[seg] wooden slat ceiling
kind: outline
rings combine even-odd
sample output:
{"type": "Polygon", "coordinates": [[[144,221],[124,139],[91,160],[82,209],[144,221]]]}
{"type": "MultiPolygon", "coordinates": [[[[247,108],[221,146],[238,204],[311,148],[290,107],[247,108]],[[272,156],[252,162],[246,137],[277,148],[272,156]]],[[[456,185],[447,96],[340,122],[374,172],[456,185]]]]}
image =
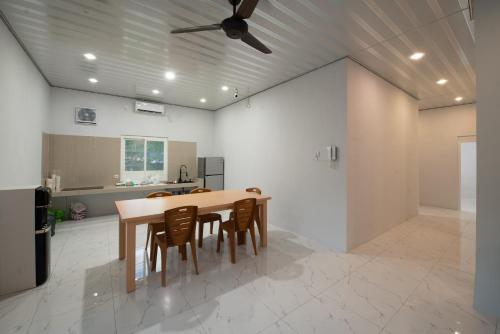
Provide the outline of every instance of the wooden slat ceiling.
{"type": "Polygon", "coordinates": [[[419,99],[421,109],[453,105],[455,96],[463,96],[463,103],[473,102],[475,98],[474,44],[472,26],[468,19],[467,1],[459,0],[261,0],[249,23],[250,31],[274,51],[271,55],[263,55],[240,42],[226,38],[222,31],[175,35],[168,33],[173,28],[216,23],[232,14],[228,0],[0,0],[0,9],[52,85],[56,86],[137,98],[155,99],[168,103],[215,110],[234,102],[233,90],[238,87],[240,99],[344,57],[349,56],[419,99]],[[426,52],[426,57],[417,63],[407,58],[416,50],[426,52]],[[176,71],[177,79],[170,82],[163,77],[166,70],[176,71]],[[86,61],[81,55],[90,51],[99,58],[93,62],[86,61]],[[449,80],[445,86],[439,86],[434,82],[442,77],[449,80]],[[94,86],[88,82],[88,77],[97,77],[100,82],[94,86]],[[231,89],[225,93],[219,88],[227,84],[231,89]],[[161,91],[160,97],[152,94],[153,88],[161,91]],[[208,100],[205,104],[199,103],[202,96],[208,100]]]}

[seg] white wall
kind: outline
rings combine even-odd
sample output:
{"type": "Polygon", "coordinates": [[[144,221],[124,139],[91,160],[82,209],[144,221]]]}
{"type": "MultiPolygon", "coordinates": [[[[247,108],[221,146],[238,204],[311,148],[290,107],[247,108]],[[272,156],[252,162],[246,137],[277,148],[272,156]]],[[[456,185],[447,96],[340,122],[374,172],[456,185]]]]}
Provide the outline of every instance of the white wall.
{"type": "Polygon", "coordinates": [[[269,205],[269,222],[320,241],[342,251],[346,249],[346,132],[346,61],[340,61],[258,94],[250,99],[251,107],[248,109],[246,100],[222,109],[216,112],[215,132],[215,152],[225,157],[226,167],[225,183],[227,188],[243,188],[249,186],[258,186],[273,197],[269,205]],[[321,147],[332,144],[339,146],[339,159],[337,163],[319,162],[314,160],[314,152],[321,147]]]}
{"type": "Polygon", "coordinates": [[[312,238],[343,252],[374,237],[417,213],[418,199],[417,125],[418,109],[416,100],[349,59],[345,59],[258,94],[250,99],[250,107],[243,101],[216,112],[215,131],[215,152],[226,158],[226,184],[228,188],[261,187],[265,193],[272,195],[269,211],[271,223],[312,238]],[[313,157],[316,150],[328,145],[336,145],[339,149],[339,160],[334,163],[316,161],[313,157]]]}
{"type": "Polygon", "coordinates": [[[476,268],[475,291],[475,306],[479,311],[500,317],[500,207],[499,203],[500,193],[500,156],[499,152],[500,142],[500,67],[498,63],[500,48],[498,41],[500,34],[500,0],[482,0],[475,2],[476,63],[477,83],[477,175],[478,179],[477,200],[476,268]]]}
{"type": "Polygon", "coordinates": [[[417,122],[418,118],[418,102],[407,94],[356,63],[348,61],[348,94],[347,107],[348,111],[347,148],[348,161],[347,166],[348,216],[347,222],[348,230],[348,248],[351,249],[370,240],[383,232],[417,214],[418,200],[417,122]]]}
{"type": "Polygon", "coordinates": [[[2,147],[0,154],[0,187],[32,185],[40,184],[41,180],[42,133],[45,129],[49,105],[49,86],[7,28],[1,20],[0,22],[0,140],[2,147]]]}
{"type": "Polygon", "coordinates": [[[110,137],[118,137],[125,135],[165,136],[172,140],[198,142],[198,156],[210,156],[213,151],[214,112],[205,110],[174,106],[167,106],[167,116],[163,117],[141,114],[133,112],[135,100],[107,95],[83,92],[69,89],[51,88],[50,100],[51,106],[49,128],[48,132],[56,134],[110,137]],[[74,113],[75,107],[88,107],[97,109],[98,125],[84,125],[76,124],[74,120],[74,113]]]}
{"type": "Polygon", "coordinates": [[[420,204],[451,209],[459,209],[460,197],[460,180],[459,147],[460,137],[476,136],[476,105],[463,105],[461,106],[424,110],[419,112],[419,156],[420,170],[419,174],[420,184],[420,204]]]}

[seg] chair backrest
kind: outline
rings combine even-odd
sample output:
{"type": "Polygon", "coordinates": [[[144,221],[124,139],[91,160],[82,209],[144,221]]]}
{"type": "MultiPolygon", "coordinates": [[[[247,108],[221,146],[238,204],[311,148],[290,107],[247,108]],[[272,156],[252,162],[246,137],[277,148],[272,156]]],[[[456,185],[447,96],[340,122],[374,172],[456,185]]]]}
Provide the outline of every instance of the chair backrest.
{"type": "Polygon", "coordinates": [[[236,228],[237,231],[246,231],[252,222],[253,223],[256,205],[256,198],[248,198],[234,202],[234,207],[233,209],[236,228]]]}
{"type": "Polygon", "coordinates": [[[191,190],[190,193],[193,194],[202,193],[211,192],[211,189],[205,188],[198,188],[191,190]]]}
{"type": "Polygon", "coordinates": [[[148,194],[146,198],[150,199],[152,198],[165,197],[174,195],[170,192],[162,191],[157,191],[159,192],[155,192],[148,194]]]}
{"type": "Polygon", "coordinates": [[[258,194],[261,195],[262,193],[261,189],[257,187],[250,187],[252,188],[248,188],[247,187],[246,192],[253,192],[258,194]]]}
{"type": "Polygon", "coordinates": [[[177,246],[182,245],[194,238],[198,209],[197,206],[185,206],[168,210],[164,212],[165,222],[165,229],[168,246],[177,246]]]}

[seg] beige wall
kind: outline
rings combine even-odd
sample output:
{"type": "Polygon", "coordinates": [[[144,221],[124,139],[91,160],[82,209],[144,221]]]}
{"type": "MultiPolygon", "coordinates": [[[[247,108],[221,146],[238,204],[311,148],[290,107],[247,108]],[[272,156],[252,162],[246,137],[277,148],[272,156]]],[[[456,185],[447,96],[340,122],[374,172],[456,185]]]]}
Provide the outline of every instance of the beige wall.
{"type": "Polygon", "coordinates": [[[34,208],[35,204],[34,187],[21,187],[17,186],[10,189],[4,188],[0,188],[0,295],[2,295],[36,287],[35,258],[35,212],[34,208]]]}
{"type": "Polygon", "coordinates": [[[464,105],[453,107],[425,110],[419,112],[419,132],[420,188],[420,205],[433,206],[454,209],[459,209],[460,191],[459,141],[464,136],[474,136],[476,132],[476,110],[475,105],[464,105]]]}
{"type": "Polygon", "coordinates": [[[347,227],[348,248],[351,249],[371,239],[413,216],[417,214],[418,200],[417,122],[418,118],[417,100],[350,60],[348,68],[347,131],[347,196],[348,200],[347,227]]]}
{"type": "Polygon", "coordinates": [[[53,172],[61,176],[61,187],[63,188],[112,185],[118,181],[112,177],[120,172],[120,138],[113,138],[85,136],[55,135],[49,135],[49,150],[48,148],[49,163],[48,176],[53,172]]]}
{"type": "MultiPolygon", "coordinates": [[[[43,148],[42,174],[47,178],[54,171],[61,176],[61,188],[111,185],[117,182],[113,175],[120,174],[120,151],[121,139],[109,137],[77,136],[67,135],[44,134],[43,148]]],[[[168,146],[168,177],[170,181],[179,178],[179,168],[181,164],[187,164],[190,177],[197,177],[197,144],[193,142],[169,141],[168,146]]]]}
{"type": "Polygon", "coordinates": [[[184,164],[188,169],[188,175],[191,179],[197,177],[198,170],[197,169],[197,143],[192,142],[168,141],[168,176],[169,180],[174,180],[179,178],[179,174],[180,166],[184,164]]]}

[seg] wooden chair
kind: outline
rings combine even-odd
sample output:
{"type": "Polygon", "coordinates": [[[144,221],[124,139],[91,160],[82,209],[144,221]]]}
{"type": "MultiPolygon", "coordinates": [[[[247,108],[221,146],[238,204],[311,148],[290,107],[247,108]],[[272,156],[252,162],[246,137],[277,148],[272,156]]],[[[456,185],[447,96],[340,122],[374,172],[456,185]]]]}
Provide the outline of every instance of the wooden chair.
{"type": "MultiPolygon", "coordinates": [[[[215,221],[219,221],[219,225],[222,224],[222,218],[220,214],[216,213],[207,213],[209,214],[199,215],[198,218],[199,225],[198,232],[198,247],[201,248],[203,247],[203,234],[204,224],[206,223],[210,223],[210,234],[213,234],[213,226],[215,221]]],[[[190,193],[193,194],[197,194],[202,193],[211,192],[211,189],[203,188],[197,188],[192,190],[190,193]]]]}
{"type": "Polygon", "coordinates": [[[249,229],[255,255],[257,255],[254,220],[256,207],[256,198],[248,198],[234,202],[233,213],[233,217],[219,226],[217,246],[217,252],[220,252],[220,246],[223,235],[223,231],[227,231],[230,244],[230,255],[232,264],[236,262],[236,244],[235,239],[237,231],[245,235],[249,229]]]}
{"type": "MultiPolygon", "coordinates": [[[[154,235],[157,233],[164,231],[164,225],[162,224],[148,224],[147,237],[145,248],[147,251],[148,244],[151,237],[151,239],[150,260],[152,257],[153,249],[154,235]]],[[[162,191],[158,191],[160,192],[155,192],[148,194],[146,198],[151,199],[165,197],[171,196],[174,195],[170,192],[162,191]]]]}
{"type": "MultiPolygon", "coordinates": [[[[259,232],[259,236],[261,236],[261,230],[260,213],[260,208],[261,207],[257,206],[255,212],[255,217],[254,219],[257,225],[258,230],[259,232]]],[[[253,187],[249,188],[246,188],[246,192],[252,192],[261,195],[262,193],[261,189],[257,187],[253,187]]]]}
{"type": "Polygon", "coordinates": [[[261,189],[257,187],[253,187],[249,188],[246,188],[245,191],[248,192],[253,192],[258,194],[261,195],[262,193],[261,189]]]}
{"type": "MultiPolygon", "coordinates": [[[[254,219],[257,225],[258,230],[259,232],[259,236],[261,236],[261,231],[260,212],[260,208],[261,207],[257,206],[255,212],[255,217],[254,219]]],[[[246,188],[245,191],[248,192],[252,192],[261,195],[262,193],[261,189],[257,187],[252,187],[250,188],[246,188]]],[[[233,218],[233,212],[231,212],[230,215],[230,220],[232,216],[233,218]]]]}
{"type": "Polygon", "coordinates": [[[152,265],[151,270],[155,272],[156,268],[157,252],[159,246],[161,253],[162,270],[161,277],[162,286],[166,286],[166,276],[167,254],[168,248],[178,246],[183,261],[187,260],[187,243],[191,244],[190,245],[196,273],[199,275],[195,241],[195,235],[197,215],[197,206],[185,206],[165,211],[164,233],[157,233],[154,237],[155,240],[154,245],[152,265]]]}

